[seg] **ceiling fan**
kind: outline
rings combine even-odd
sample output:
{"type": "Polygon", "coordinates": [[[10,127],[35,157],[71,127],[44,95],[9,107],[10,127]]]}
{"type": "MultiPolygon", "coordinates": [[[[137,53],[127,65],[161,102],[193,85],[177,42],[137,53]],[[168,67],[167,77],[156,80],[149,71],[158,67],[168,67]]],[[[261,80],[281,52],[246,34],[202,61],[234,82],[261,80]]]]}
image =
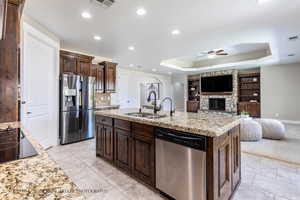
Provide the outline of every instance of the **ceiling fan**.
{"type": "Polygon", "coordinates": [[[198,57],[208,56],[208,58],[213,58],[217,56],[225,56],[230,55],[226,52],[224,51],[226,50],[221,49],[219,50],[214,50],[206,52],[201,53],[198,57]]]}

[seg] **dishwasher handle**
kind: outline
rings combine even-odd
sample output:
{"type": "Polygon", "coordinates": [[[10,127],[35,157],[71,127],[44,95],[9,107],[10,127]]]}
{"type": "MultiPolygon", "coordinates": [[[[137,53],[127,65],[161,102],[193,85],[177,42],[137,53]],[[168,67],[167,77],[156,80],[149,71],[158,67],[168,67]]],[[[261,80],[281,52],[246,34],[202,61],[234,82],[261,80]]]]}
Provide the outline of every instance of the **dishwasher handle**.
{"type": "Polygon", "coordinates": [[[206,151],[207,149],[207,141],[206,137],[198,135],[194,135],[177,131],[166,129],[161,128],[157,128],[156,131],[156,138],[159,139],[174,143],[192,148],[197,149],[202,151],[206,151]]]}

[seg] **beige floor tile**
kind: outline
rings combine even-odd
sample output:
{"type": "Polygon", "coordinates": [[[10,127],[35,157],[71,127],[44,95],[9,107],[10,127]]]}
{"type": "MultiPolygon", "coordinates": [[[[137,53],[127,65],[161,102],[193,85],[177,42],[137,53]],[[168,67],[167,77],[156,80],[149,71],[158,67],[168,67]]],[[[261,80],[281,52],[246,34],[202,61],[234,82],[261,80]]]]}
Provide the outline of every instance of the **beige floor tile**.
{"type": "Polygon", "coordinates": [[[233,200],[273,200],[274,198],[274,194],[269,193],[263,190],[259,189],[256,187],[247,184],[243,184],[243,182],[240,186],[239,190],[236,192],[233,198],[233,200]]]}
{"type": "Polygon", "coordinates": [[[300,194],[300,189],[298,185],[297,184],[293,184],[281,181],[282,180],[274,179],[262,176],[256,176],[254,180],[254,185],[262,190],[277,195],[275,196],[279,196],[293,200],[299,200],[300,194]]]}
{"type": "Polygon", "coordinates": [[[113,188],[113,189],[101,192],[102,193],[95,194],[89,197],[88,196],[88,200],[131,200],[131,198],[127,196],[127,195],[123,193],[119,190],[115,188],[113,188]]]}

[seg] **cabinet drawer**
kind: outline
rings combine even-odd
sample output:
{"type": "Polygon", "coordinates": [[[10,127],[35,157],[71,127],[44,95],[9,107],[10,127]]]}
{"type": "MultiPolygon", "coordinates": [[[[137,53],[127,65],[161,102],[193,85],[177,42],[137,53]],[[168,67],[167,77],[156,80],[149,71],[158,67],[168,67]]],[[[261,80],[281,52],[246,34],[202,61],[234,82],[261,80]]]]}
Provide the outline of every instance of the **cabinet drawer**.
{"type": "Polygon", "coordinates": [[[109,117],[101,116],[96,116],[96,123],[99,124],[97,123],[104,124],[109,126],[113,126],[113,119],[109,117]]]}
{"type": "Polygon", "coordinates": [[[154,135],[154,128],[153,126],[145,125],[146,124],[133,123],[132,125],[132,129],[133,135],[135,138],[138,137],[143,137],[152,138],[156,137],[154,135]]]}
{"type": "Polygon", "coordinates": [[[4,143],[0,144],[0,151],[2,151],[12,148],[17,148],[18,147],[18,143],[16,142],[6,142],[8,143],[4,143]]]}
{"type": "Polygon", "coordinates": [[[18,133],[17,128],[16,130],[4,131],[0,131],[0,143],[3,142],[12,140],[16,140],[17,142],[18,137],[18,133]]]}
{"type": "Polygon", "coordinates": [[[127,131],[131,131],[131,123],[128,121],[117,119],[115,119],[115,124],[113,125],[117,128],[122,129],[127,131]]]}

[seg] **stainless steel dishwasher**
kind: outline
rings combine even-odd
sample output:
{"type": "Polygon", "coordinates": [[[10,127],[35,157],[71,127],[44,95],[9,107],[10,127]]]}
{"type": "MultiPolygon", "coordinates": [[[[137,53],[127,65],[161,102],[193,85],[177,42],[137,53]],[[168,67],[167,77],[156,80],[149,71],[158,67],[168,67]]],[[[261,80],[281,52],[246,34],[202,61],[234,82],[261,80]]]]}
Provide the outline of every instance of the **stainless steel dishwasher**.
{"type": "Polygon", "coordinates": [[[206,137],[200,136],[162,128],[156,128],[156,188],[160,190],[160,191],[177,200],[207,200],[206,183],[206,152],[207,144],[206,137]]]}

